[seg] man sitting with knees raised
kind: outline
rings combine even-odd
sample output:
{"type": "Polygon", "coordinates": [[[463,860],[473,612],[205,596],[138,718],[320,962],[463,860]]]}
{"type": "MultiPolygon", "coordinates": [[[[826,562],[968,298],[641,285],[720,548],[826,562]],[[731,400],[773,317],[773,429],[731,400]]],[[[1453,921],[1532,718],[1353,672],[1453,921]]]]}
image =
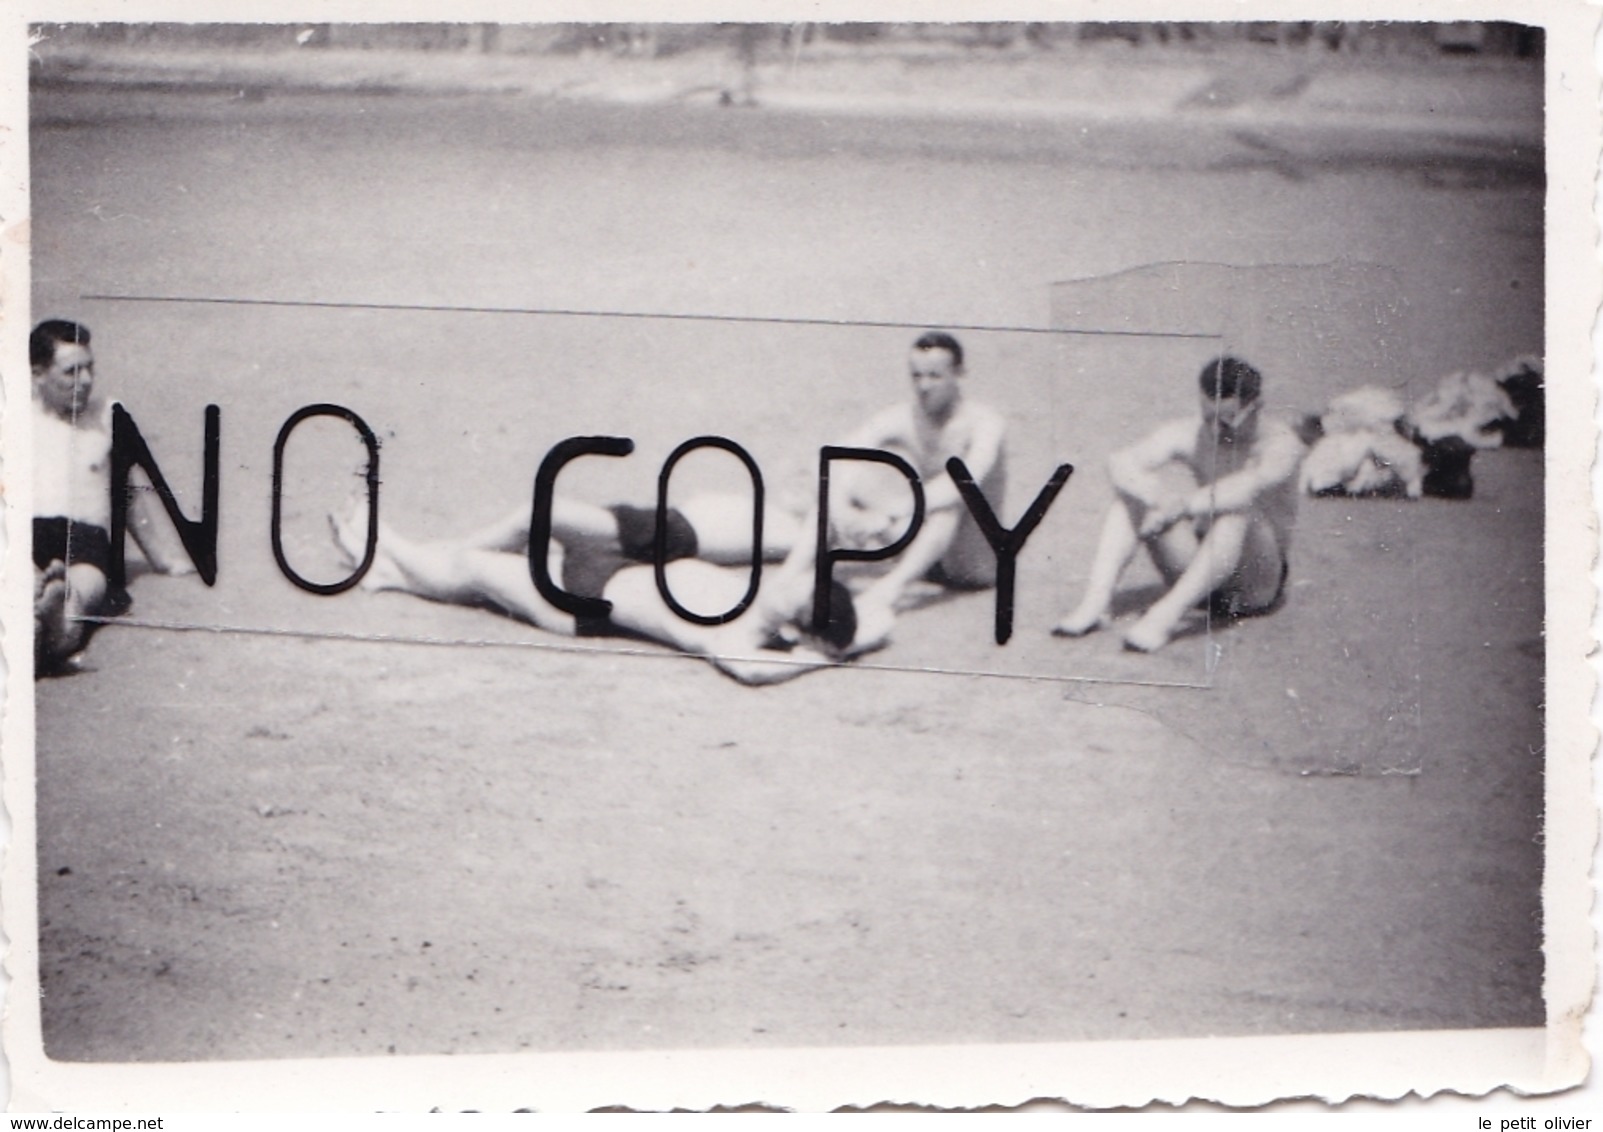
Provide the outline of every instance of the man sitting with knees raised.
{"type": "Polygon", "coordinates": [[[1204,603],[1225,616],[1249,616],[1272,611],[1282,600],[1288,571],[1287,557],[1298,497],[1296,475],[1304,449],[1290,425],[1261,413],[1261,373],[1233,356],[1207,362],[1200,375],[1200,416],[1170,421],[1110,458],[1109,469],[1116,496],[1103,523],[1086,590],[1078,606],[1053,629],[1060,636],[1080,636],[1109,625],[1116,584],[1138,550],[1144,546],[1162,576],[1167,590],[1124,635],[1126,646],[1139,651],[1153,651],[1168,643],[1191,611],[1204,603]]]}

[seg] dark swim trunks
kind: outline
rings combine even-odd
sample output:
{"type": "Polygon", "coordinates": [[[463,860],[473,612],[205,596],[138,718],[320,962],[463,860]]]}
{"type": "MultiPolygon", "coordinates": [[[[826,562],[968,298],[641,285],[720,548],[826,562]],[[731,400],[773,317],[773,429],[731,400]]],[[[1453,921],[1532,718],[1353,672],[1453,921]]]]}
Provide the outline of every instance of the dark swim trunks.
{"type": "Polygon", "coordinates": [[[90,564],[105,572],[109,571],[111,548],[109,535],[105,529],[94,524],[70,520],[64,517],[35,517],[32,522],[32,554],[35,565],[42,570],[53,561],[61,560],[70,564],[90,564]]]}
{"type": "Polygon", "coordinates": [[[1269,601],[1259,606],[1248,606],[1241,603],[1240,595],[1228,586],[1213,593],[1208,599],[1208,608],[1211,616],[1223,619],[1238,619],[1262,616],[1275,611],[1284,603],[1289,575],[1289,562],[1283,557],[1279,582],[1276,592],[1269,601]]]}
{"type": "MultiPolygon", "coordinates": [[[[564,547],[562,574],[563,588],[572,595],[589,598],[602,598],[607,583],[621,570],[630,566],[653,562],[655,557],[656,509],[621,504],[607,509],[614,515],[618,529],[617,545],[578,543],[564,547]]],[[[666,542],[665,561],[694,557],[698,549],[696,535],[688,520],[677,509],[669,508],[665,514],[666,542]]],[[[609,618],[576,617],[576,633],[581,636],[603,635],[616,631],[609,618]]]]}
{"type": "MultiPolygon", "coordinates": [[[[55,516],[34,518],[32,522],[32,557],[37,569],[44,570],[54,561],[62,561],[70,565],[88,564],[108,575],[110,570],[111,546],[109,532],[97,525],[55,516]]],[[[115,593],[109,586],[98,607],[90,612],[97,616],[120,616],[130,608],[131,600],[125,591],[115,593]]]]}

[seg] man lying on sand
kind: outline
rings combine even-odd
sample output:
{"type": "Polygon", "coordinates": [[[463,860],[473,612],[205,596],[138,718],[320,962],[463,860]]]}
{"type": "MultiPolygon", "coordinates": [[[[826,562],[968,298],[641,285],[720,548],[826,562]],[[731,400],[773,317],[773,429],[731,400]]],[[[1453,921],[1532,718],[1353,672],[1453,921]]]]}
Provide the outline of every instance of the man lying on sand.
{"type": "MultiPolygon", "coordinates": [[[[776,683],[843,660],[863,650],[854,646],[856,620],[851,594],[837,582],[831,587],[827,628],[813,632],[814,582],[808,571],[779,569],[745,610],[726,624],[706,625],[686,621],[669,607],[658,588],[654,564],[656,509],[622,505],[602,507],[571,499],[552,499],[549,575],[566,594],[611,603],[605,613],[575,615],[561,610],[539,592],[529,570],[529,514],[506,519],[466,539],[451,541],[410,540],[381,525],[374,562],[360,584],[371,591],[394,590],[442,602],[493,607],[549,632],[567,636],[636,635],[705,659],[743,684],[776,683]]],[[[750,519],[739,499],[705,495],[666,512],[665,582],[680,605],[709,616],[741,604],[752,581],[748,568],[729,568],[698,558],[704,537],[717,556],[729,557],[738,541],[733,535],[743,521],[749,558],[750,519]]],[[[353,566],[365,550],[365,501],[345,517],[330,517],[338,544],[353,566]]]]}
{"type": "Polygon", "coordinates": [[[1273,611],[1282,599],[1288,571],[1287,556],[1298,497],[1296,475],[1304,448],[1289,424],[1260,414],[1261,374],[1236,358],[1222,357],[1209,362],[1200,373],[1201,417],[1173,420],[1110,458],[1109,471],[1117,497],[1106,515],[1083,600],[1052,631],[1059,636],[1080,636],[1109,625],[1116,584],[1138,549],[1144,545],[1169,588],[1123,636],[1127,648],[1154,652],[1171,640],[1189,613],[1203,603],[1228,616],[1250,616],[1273,611]]]}

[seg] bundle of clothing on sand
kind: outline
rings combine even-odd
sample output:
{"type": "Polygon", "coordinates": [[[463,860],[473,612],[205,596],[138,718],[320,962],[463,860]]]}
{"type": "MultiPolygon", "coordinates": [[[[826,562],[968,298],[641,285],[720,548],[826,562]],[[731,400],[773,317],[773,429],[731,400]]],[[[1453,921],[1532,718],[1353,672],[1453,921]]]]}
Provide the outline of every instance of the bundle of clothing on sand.
{"type": "Polygon", "coordinates": [[[1522,355],[1489,376],[1479,372],[1457,372],[1442,378],[1429,394],[1410,408],[1394,390],[1368,385],[1333,398],[1322,414],[1305,416],[1299,430],[1310,449],[1301,469],[1301,487],[1310,495],[1466,498],[1473,497],[1472,458],[1478,450],[1502,447],[1541,448],[1546,437],[1542,361],[1522,355]]]}

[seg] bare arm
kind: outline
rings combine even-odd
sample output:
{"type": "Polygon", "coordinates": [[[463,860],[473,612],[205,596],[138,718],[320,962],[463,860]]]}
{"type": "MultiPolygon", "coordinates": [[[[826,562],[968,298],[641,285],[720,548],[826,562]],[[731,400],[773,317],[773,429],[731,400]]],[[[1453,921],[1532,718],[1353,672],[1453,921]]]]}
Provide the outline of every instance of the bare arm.
{"type": "Polygon", "coordinates": [[[906,446],[909,442],[911,430],[911,420],[907,406],[898,404],[879,411],[850,433],[844,441],[846,445],[870,448],[881,448],[887,445],[906,446]]]}
{"type": "Polygon", "coordinates": [[[150,494],[146,491],[135,491],[130,501],[127,528],[143,556],[156,573],[172,576],[184,576],[195,572],[195,567],[184,557],[172,554],[154,534],[154,516],[151,509],[150,494]]]}
{"type": "MultiPolygon", "coordinates": [[[[884,545],[894,540],[904,528],[911,506],[910,498],[905,514],[888,510],[865,489],[862,464],[844,460],[831,466],[830,521],[832,544],[860,549],[884,545]]],[[[909,448],[911,424],[904,406],[893,406],[876,414],[845,439],[844,446],[884,450],[909,448]]],[[[815,537],[819,517],[817,498],[810,500],[797,528],[797,537],[781,568],[781,578],[811,571],[816,558],[815,537]]]]}
{"type": "MultiPolygon", "coordinates": [[[[741,683],[756,685],[782,682],[834,662],[803,645],[783,652],[764,647],[775,617],[761,600],[738,619],[722,626],[704,626],[685,621],[668,609],[657,592],[654,571],[648,567],[632,567],[619,572],[607,585],[604,596],[612,603],[611,621],[618,626],[707,661],[741,683]]],[[[690,558],[670,564],[670,583],[682,600],[694,605],[715,608],[727,605],[745,589],[745,571],[732,571],[690,558]]]]}
{"type": "Polygon", "coordinates": [[[525,551],[529,541],[531,509],[524,504],[512,509],[496,520],[465,537],[462,541],[465,545],[477,549],[518,553],[525,551]]]}
{"type": "MultiPolygon", "coordinates": [[[[976,483],[984,483],[1002,460],[1006,429],[1006,419],[998,412],[988,407],[972,406],[974,421],[971,442],[961,457],[976,483]]],[[[932,478],[924,485],[926,510],[931,512],[963,506],[962,496],[950,476],[943,468],[940,473],[932,478]]]]}
{"type": "Polygon", "coordinates": [[[1109,458],[1108,467],[1111,480],[1118,491],[1150,507],[1157,507],[1173,502],[1172,491],[1156,473],[1166,465],[1181,460],[1189,451],[1195,439],[1196,421],[1182,420],[1167,423],[1137,442],[1116,452],[1109,458]]]}
{"type": "Polygon", "coordinates": [[[1187,501],[1187,513],[1194,515],[1230,513],[1250,510],[1265,492],[1289,481],[1296,475],[1303,453],[1303,446],[1289,428],[1269,427],[1266,423],[1255,450],[1243,467],[1194,492],[1187,501]]]}

